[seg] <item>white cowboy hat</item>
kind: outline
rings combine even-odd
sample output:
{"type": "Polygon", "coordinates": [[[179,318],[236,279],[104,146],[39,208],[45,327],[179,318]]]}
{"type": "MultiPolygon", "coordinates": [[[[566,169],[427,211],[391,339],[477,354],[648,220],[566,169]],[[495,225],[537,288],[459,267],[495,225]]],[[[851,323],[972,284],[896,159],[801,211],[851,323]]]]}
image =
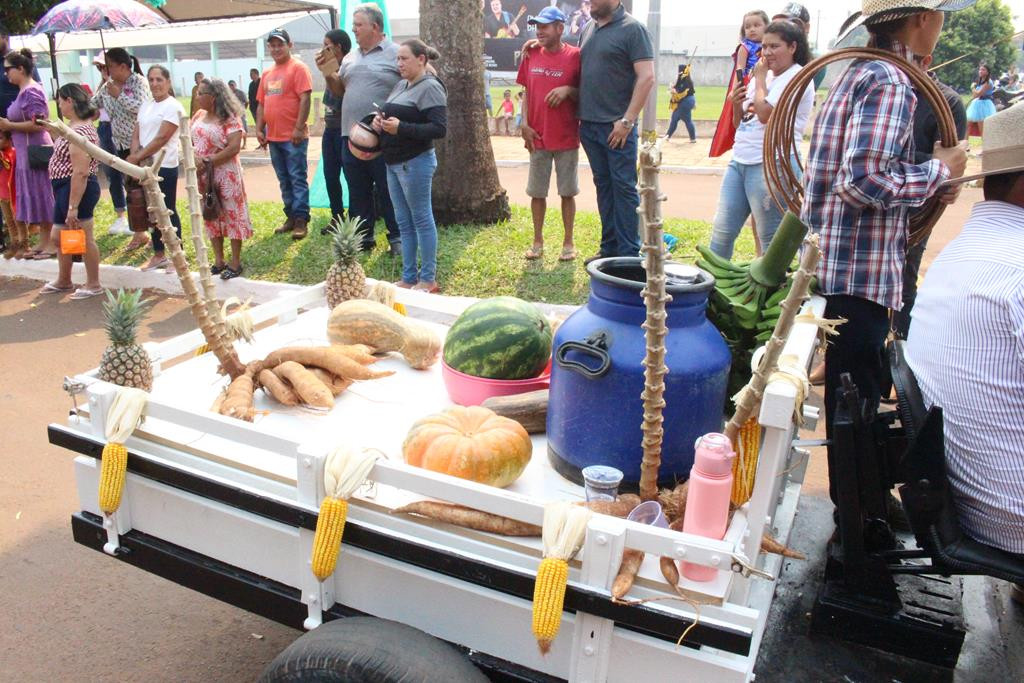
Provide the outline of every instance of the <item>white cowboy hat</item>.
{"type": "Polygon", "coordinates": [[[1024,140],[1020,131],[1024,131],[1024,101],[1006,109],[985,119],[983,135],[982,172],[974,175],[961,177],[947,182],[947,184],[959,184],[992,175],[1020,172],[1024,172],[1024,140]]]}
{"type": "Polygon", "coordinates": [[[862,10],[850,16],[843,24],[836,40],[836,44],[842,43],[850,34],[861,26],[883,23],[925,11],[936,11],[953,12],[967,8],[975,4],[977,0],[862,0],[862,10]]]}

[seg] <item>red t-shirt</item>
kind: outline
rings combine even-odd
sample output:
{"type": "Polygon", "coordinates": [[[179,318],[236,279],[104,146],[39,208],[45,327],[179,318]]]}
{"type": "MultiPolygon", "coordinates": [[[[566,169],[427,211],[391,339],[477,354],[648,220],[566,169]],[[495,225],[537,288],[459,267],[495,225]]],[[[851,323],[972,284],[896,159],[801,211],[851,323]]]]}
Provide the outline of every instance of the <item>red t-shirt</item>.
{"type": "Polygon", "coordinates": [[[527,124],[538,133],[534,147],[550,151],[574,149],[579,146],[579,126],[576,116],[577,102],[568,98],[555,108],[549,108],[545,101],[547,94],[554,88],[566,85],[579,88],[580,82],[580,49],[574,46],[563,45],[560,52],[553,54],[542,48],[533,49],[523,55],[516,82],[526,87],[527,107],[527,124]]]}
{"type": "Polygon", "coordinates": [[[300,94],[312,91],[312,84],[310,71],[304,63],[293,57],[282,66],[274,66],[264,72],[260,81],[257,92],[257,101],[263,105],[268,140],[275,142],[289,141],[296,126],[300,107],[300,94]]]}

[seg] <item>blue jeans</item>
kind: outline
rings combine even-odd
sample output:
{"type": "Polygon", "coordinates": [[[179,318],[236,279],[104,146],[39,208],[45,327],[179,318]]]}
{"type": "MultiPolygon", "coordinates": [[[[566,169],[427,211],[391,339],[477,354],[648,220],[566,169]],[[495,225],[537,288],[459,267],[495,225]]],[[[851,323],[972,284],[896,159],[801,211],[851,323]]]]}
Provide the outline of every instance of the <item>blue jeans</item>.
{"type": "Polygon", "coordinates": [[[419,282],[436,282],[437,250],[437,230],[432,211],[432,180],[437,164],[435,152],[431,149],[406,162],[387,165],[388,187],[400,231],[403,263],[402,280],[410,285],[419,282]],[[417,254],[421,260],[417,269],[417,254]]]}
{"type": "MultiPolygon", "coordinates": [[[[182,230],[179,216],[176,210],[176,196],[179,167],[160,168],[158,172],[160,189],[164,196],[166,208],[170,211],[170,221],[180,241],[182,234],[182,230]]],[[[155,228],[151,230],[152,246],[154,254],[161,255],[165,253],[165,247],[159,230],[155,228]]]]}
{"type": "Polygon", "coordinates": [[[675,132],[680,121],[684,123],[691,141],[696,139],[696,133],[694,124],[692,118],[692,112],[695,107],[695,95],[690,95],[680,100],[672,114],[669,127],[667,131],[667,137],[670,139],[675,132]]]}
{"type": "Polygon", "coordinates": [[[343,141],[340,128],[325,128],[322,140],[323,169],[326,189],[328,195],[332,216],[341,219],[345,213],[344,196],[340,180],[343,160],[343,141]]]}
{"type": "MultiPolygon", "coordinates": [[[[749,217],[753,215],[762,250],[767,249],[781,221],[783,214],[772,198],[765,180],[763,164],[743,164],[736,161],[731,161],[723,178],[717,210],[714,218],[710,249],[715,253],[725,258],[732,258],[735,241],[749,217]]],[[[791,162],[799,178],[801,174],[794,158],[791,162]]]]}
{"type": "MultiPolygon", "coordinates": [[[[123,175],[113,167],[102,165],[109,184],[109,191],[113,205],[116,211],[123,212],[126,207],[126,197],[124,187],[123,175]]],[[[112,137],[112,130],[110,122],[104,121],[99,123],[98,134],[101,148],[111,154],[117,155],[117,150],[112,137]]]]}
{"type": "Polygon", "coordinates": [[[268,142],[272,164],[279,183],[284,214],[289,218],[309,220],[310,216],[307,155],[308,139],[295,146],[291,141],[277,142],[268,142]]]}
{"type": "Polygon", "coordinates": [[[363,247],[372,247],[374,243],[374,231],[376,222],[379,217],[378,207],[382,210],[389,243],[395,244],[400,238],[399,228],[389,189],[388,179],[390,175],[386,165],[381,157],[368,161],[361,160],[353,155],[348,146],[348,136],[342,138],[342,162],[349,193],[348,216],[358,216],[364,219],[359,231],[362,237],[363,247]]]}
{"type": "Polygon", "coordinates": [[[637,190],[637,144],[638,136],[635,128],[628,136],[623,147],[619,149],[610,148],[607,139],[613,128],[613,123],[599,123],[583,121],[580,125],[581,142],[590,164],[597,195],[597,199],[602,228],[600,252],[601,256],[637,256],[640,248],[638,207],[640,202],[637,190]]]}

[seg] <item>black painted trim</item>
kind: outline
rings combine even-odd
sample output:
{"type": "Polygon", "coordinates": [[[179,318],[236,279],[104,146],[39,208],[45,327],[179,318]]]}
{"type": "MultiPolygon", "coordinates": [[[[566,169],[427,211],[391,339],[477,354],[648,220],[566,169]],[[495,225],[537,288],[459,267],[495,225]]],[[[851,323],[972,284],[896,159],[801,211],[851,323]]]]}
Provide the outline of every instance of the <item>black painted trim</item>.
{"type": "MultiPolygon", "coordinates": [[[[534,577],[530,574],[471,560],[461,555],[387,535],[350,520],[347,524],[342,543],[526,600],[532,600],[534,577]]],[[[264,496],[184,472],[128,452],[128,471],[153,480],[289,526],[315,530],[317,515],[264,496]]],[[[615,605],[605,594],[569,585],[563,607],[570,612],[580,611],[613,620],[619,627],[674,643],[691,622],[642,606],[615,605]]],[[[690,647],[706,646],[741,655],[750,654],[751,636],[741,631],[697,623],[684,644],[690,647]]],[[[101,458],[102,446],[89,439],[52,425],[48,429],[50,443],[97,459],[101,458]]]]}

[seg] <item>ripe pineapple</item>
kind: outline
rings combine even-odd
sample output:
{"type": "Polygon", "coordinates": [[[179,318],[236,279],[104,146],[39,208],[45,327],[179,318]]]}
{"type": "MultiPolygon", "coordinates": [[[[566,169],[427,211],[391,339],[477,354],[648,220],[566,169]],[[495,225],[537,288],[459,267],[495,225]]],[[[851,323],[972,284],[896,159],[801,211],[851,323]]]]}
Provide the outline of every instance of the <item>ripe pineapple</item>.
{"type": "Polygon", "coordinates": [[[135,339],[138,325],[146,307],[146,302],[141,300],[142,290],[127,291],[120,289],[115,293],[107,291],[107,299],[103,306],[106,319],[105,325],[110,344],[104,351],[99,368],[99,379],[123,386],[137,388],[150,391],[152,387],[152,366],[148,355],[141,345],[137,344],[135,339]]]}
{"type": "Polygon", "coordinates": [[[330,267],[325,279],[325,292],[329,308],[332,309],[340,303],[351,299],[363,297],[366,284],[364,271],[357,259],[361,239],[356,231],[363,220],[358,217],[349,218],[337,223],[332,233],[332,246],[336,262],[330,267]]]}

